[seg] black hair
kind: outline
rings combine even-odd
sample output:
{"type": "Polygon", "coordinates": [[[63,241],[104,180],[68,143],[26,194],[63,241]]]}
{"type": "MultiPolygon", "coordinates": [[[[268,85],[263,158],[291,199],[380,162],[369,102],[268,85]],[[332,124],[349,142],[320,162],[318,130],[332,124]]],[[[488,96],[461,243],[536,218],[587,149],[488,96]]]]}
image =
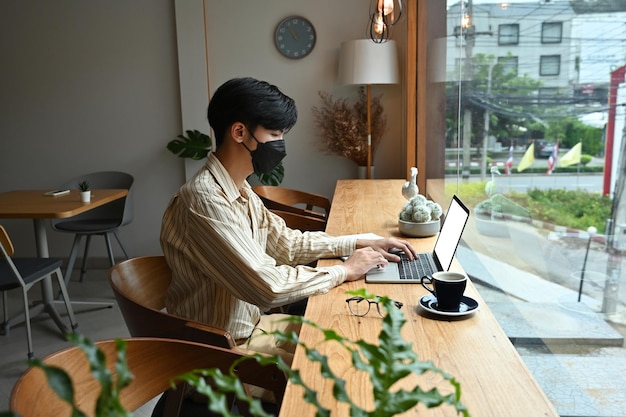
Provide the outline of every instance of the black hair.
{"type": "Polygon", "coordinates": [[[297,109],[294,100],[284,94],[275,86],[264,81],[260,81],[250,77],[231,79],[220,86],[213,95],[210,101],[207,114],[209,123],[213,129],[217,148],[222,143],[228,129],[236,122],[242,122],[251,133],[259,126],[272,130],[281,130],[285,132],[292,128],[297,120],[297,109]]]}

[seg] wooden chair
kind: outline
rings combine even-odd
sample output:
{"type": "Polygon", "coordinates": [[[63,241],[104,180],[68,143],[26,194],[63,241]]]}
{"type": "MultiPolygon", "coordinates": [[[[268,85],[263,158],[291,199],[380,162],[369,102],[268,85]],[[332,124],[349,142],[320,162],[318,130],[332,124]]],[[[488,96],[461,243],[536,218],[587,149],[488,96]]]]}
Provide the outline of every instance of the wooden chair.
{"type": "Polygon", "coordinates": [[[253,190],[262,200],[268,209],[274,209],[322,219],[325,223],[331,208],[331,202],[326,196],[306,192],[277,186],[268,186],[260,185],[254,187],[253,190]]]}
{"type": "MultiPolygon", "coordinates": [[[[170,388],[170,383],[173,378],[195,369],[218,368],[226,373],[233,362],[243,355],[232,350],[181,340],[153,338],[125,338],[127,345],[127,358],[128,366],[134,378],[132,383],[121,391],[120,399],[123,406],[130,411],[135,410],[170,388]]],[[[70,416],[70,407],[58,397],[48,385],[47,378],[40,368],[29,368],[18,380],[13,389],[10,399],[10,409],[23,417],[70,416]]],[[[88,416],[94,416],[95,404],[101,389],[98,381],[92,376],[89,364],[83,351],[77,347],[70,347],[47,356],[43,362],[62,368],[71,376],[75,390],[75,403],[88,416]]],[[[279,404],[282,400],[286,381],[285,375],[276,366],[262,366],[254,360],[247,360],[240,363],[236,371],[242,382],[265,387],[271,390],[279,404]]],[[[164,416],[179,416],[183,402],[183,390],[181,386],[167,395],[164,416]]],[[[106,340],[95,343],[107,356],[107,366],[114,377],[118,373],[114,366],[116,358],[116,340],[106,340]]]]}
{"type": "Polygon", "coordinates": [[[164,311],[166,293],[171,281],[171,271],[165,260],[164,256],[149,256],[132,258],[117,264],[109,270],[109,281],[131,336],[136,337],[158,337],[187,340],[208,344],[225,348],[230,348],[236,345],[234,340],[229,332],[199,322],[174,315],[164,311]]]}
{"type": "Polygon", "coordinates": [[[27,337],[27,354],[30,359],[34,356],[31,332],[30,313],[30,305],[27,292],[36,284],[54,274],[57,279],[58,285],[66,307],[72,331],[76,330],[78,326],[74,315],[61,270],[62,259],[58,258],[13,258],[14,252],[14,247],[4,227],[0,225],[0,289],[3,301],[3,323],[4,333],[8,335],[10,328],[10,321],[8,317],[8,306],[7,291],[21,288],[27,337]]]}
{"type": "Polygon", "coordinates": [[[278,215],[284,219],[288,227],[292,229],[297,229],[303,231],[324,231],[326,226],[326,221],[317,217],[308,216],[291,212],[273,209],[269,210],[278,215]]]}

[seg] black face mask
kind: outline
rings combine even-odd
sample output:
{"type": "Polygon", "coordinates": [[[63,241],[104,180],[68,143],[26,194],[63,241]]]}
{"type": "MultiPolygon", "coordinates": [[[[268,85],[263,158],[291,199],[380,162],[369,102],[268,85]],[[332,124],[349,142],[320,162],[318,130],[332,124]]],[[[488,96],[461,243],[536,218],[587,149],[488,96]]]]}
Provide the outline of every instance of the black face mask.
{"type": "Polygon", "coordinates": [[[251,154],[253,167],[255,174],[268,174],[274,170],[286,155],[284,139],[275,140],[263,143],[259,142],[254,135],[251,135],[257,143],[257,149],[251,152],[243,142],[242,143],[251,154]]]}

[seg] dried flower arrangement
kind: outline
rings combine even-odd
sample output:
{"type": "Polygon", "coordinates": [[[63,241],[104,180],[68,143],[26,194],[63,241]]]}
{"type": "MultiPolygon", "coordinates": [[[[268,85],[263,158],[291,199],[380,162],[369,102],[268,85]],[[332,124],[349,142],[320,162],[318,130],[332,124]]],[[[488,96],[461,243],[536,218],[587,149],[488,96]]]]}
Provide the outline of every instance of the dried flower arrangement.
{"type": "MultiPolygon", "coordinates": [[[[347,99],[343,98],[334,99],[331,94],[321,91],[317,92],[322,100],[322,106],[312,108],[316,125],[321,135],[323,145],[329,152],[352,160],[360,166],[367,166],[367,99],[364,87],[360,87],[359,92],[359,98],[353,105],[349,104],[347,99]]],[[[374,155],[377,147],[386,129],[386,118],[383,114],[383,110],[380,100],[381,96],[371,97],[371,119],[372,155],[374,155]]]]}

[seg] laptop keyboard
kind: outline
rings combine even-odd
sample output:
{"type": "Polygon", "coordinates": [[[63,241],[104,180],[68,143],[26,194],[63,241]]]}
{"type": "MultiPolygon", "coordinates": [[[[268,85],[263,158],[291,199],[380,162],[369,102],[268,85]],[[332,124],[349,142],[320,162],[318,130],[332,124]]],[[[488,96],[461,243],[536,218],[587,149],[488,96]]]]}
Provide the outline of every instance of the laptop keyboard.
{"type": "Polygon", "coordinates": [[[401,260],[398,267],[400,279],[419,280],[422,276],[431,274],[436,271],[429,253],[418,253],[418,257],[412,261],[409,260],[404,253],[399,253],[401,260]]]}

